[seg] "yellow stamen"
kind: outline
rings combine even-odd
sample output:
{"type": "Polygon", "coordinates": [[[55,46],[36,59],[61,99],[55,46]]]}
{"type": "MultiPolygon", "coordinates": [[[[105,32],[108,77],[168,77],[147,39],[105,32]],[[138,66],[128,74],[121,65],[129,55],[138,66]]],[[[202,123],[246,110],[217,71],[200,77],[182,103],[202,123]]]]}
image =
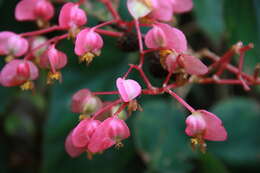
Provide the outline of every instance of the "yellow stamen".
{"type": "Polygon", "coordinates": [[[7,63],[13,60],[14,58],[14,56],[13,55],[9,55],[5,57],[5,62],[7,63]]]}
{"type": "Polygon", "coordinates": [[[90,116],[85,114],[81,114],[80,116],[79,114],[79,121],[81,121],[87,118],[90,118],[90,116]]]}
{"type": "Polygon", "coordinates": [[[47,80],[47,84],[53,84],[54,81],[57,80],[61,81],[62,77],[62,76],[61,72],[57,72],[53,73],[51,71],[48,73],[47,80]]]}
{"type": "Polygon", "coordinates": [[[34,87],[34,85],[32,81],[28,81],[26,82],[19,87],[24,91],[28,90],[32,90],[34,87]]]}
{"type": "Polygon", "coordinates": [[[48,25],[50,25],[48,21],[45,21],[41,19],[37,19],[36,23],[39,28],[46,28],[50,26],[48,25]]]}
{"type": "Polygon", "coordinates": [[[163,49],[165,50],[160,50],[159,52],[160,56],[164,57],[170,55],[172,52],[173,54],[173,51],[169,49],[163,49]]]}
{"type": "Polygon", "coordinates": [[[82,56],[79,57],[79,61],[80,63],[85,62],[88,64],[90,64],[95,56],[93,53],[89,52],[88,52],[82,56]]]}

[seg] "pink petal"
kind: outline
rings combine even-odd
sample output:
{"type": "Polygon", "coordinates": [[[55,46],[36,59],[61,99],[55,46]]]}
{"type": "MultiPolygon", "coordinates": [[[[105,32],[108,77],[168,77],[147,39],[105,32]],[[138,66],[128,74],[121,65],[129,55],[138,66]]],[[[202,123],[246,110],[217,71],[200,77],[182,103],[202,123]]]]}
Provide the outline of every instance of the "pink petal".
{"type": "Polygon", "coordinates": [[[72,132],[74,131],[70,132],[66,139],[65,144],[65,149],[68,154],[73,158],[78,156],[83,153],[86,149],[86,148],[75,147],[72,142],[72,132]]]}
{"type": "Polygon", "coordinates": [[[205,110],[198,110],[198,112],[200,112],[206,122],[207,125],[206,130],[204,135],[204,139],[214,141],[223,141],[227,139],[227,133],[225,128],[223,127],[222,122],[217,116],[212,113],[209,112],[205,110]]]}
{"type": "Polygon", "coordinates": [[[190,11],[193,7],[193,1],[191,0],[172,0],[173,9],[174,13],[182,13],[190,11]]]}
{"type": "Polygon", "coordinates": [[[38,0],[35,6],[34,11],[34,16],[35,14],[36,18],[38,18],[42,19],[46,21],[50,20],[54,15],[54,8],[52,4],[53,3],[51,3],[47,0],[38,0]]]}
{"type": "Polygon", "coordinates": [[[24,55],[27,51],[29,47],[29,45],[28,41],[24,38],[20,37],[21,36],[14,34],[16,35],[11,36],[8,40],[7,44],[9,51],[10,54],[12,54],[17,57],[24,55]]]}
{"type": "Polygon", "coordinates": [[[82,89],[80,90],[73,95],[71,105],[71,111],[75,113],[79,113],[83,112],[84,106],[85,99],[86,101],[90,96],[91,98],[91,92],[87,89],[82,89]]]}
{"type": "Polygon", "coordinates": [[[187,73],[195,75],[203,75],[207,73],[208,71],[208,70],[207,66],[202,63],[199,59],[193,56],[189,55],[182,55],[180,59],[181,63],[184,67],[184,69],[185,69],[187,73]]]}
{"type": "Polygon", "coordinates": [[[9,53],[9,49],[8,48],[7,43],[10,37],[15,36],[16,34],[12,32],[6,31],[2,32],[0,32],[0,55],[5,55],[9,53]]]}
{"type": "Polygon", "coordinates": [[[89,141],[89,135],[88,137],[85,133],[85,130],[88,124],[89,120],[90,119],[85,119],[81,121],[76,127],[73,131],[72,134],[72,141],[74,145],[74,146],[79,147],[85,147],[89,141]]]}
{"type": "Polygon", "coordinates": [[[206,122],[203,117],[199,114],[194,113],[187,117],[187,118],[185,122],[186,122],[186,126],[187,126],[185,130],[186,134],[189,136],[196,136],[198,134],[203,132],[206,128],[206,122]]]}
{"type": "Polygon", "coordinates": [[[155,25],[153,28],[148,31],[145,37],[145,43],[148,48],[153,48],[166,47],[167,45],[167,37],[165,32],[159,27],[155,25]]]}
{"type": "Polygon", "coordinates": [[[120,95],[124,102],[128,102],[132,100],[141,94],[141,86],[135,81],[130,79],[126,80],[122,79],[123,78],[118,78],[116,82],[116,85],[120,95]]]}
{"type": "Polygon", "coordinates": [[[151,15],[152,15],[154,19],[155,18],[162,21],[170,21],[172,19],[173,13],[173,9],[171,5],[169,5],[169,0],[152,0],[153,6],[154,8],[151,15]]]}
{"type": "Polygon", "coordinates": [[[15,9],[15,17],[18,21],[31,20],[35,20],[36,18],[35,14],[34,13],[34,9],[37,2],[37,0],[21,0],[17,5],[15,9]]]}

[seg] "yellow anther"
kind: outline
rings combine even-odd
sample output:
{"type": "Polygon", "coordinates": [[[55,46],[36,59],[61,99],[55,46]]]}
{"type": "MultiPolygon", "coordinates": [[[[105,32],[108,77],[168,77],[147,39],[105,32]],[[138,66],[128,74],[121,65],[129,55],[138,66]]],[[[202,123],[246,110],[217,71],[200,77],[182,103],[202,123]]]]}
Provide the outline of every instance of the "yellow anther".
{"type": "Polygon", "coordinates": [[[56,80],[57,80],[61,81],[62,77],[62,76],[61,72],[57,72],[53,73],[51,71],[48,73],[47,80],[47,84],[51,84],[56,80]]]}
{"type": "Polygon", "coordinates": [[[5,62],[7,63],[13,60],[14,58],[14,56],[13,55],[9,55],[5,57],[5,62]]]}
{"type": "Polygon", "coordinates": [[[79,57],[79,61],[80,63],[85,62],[88,64],[92,62],[92,61],[95,56],[93,53],[89,52],[88,52],[82,56],[79,57]]]}
{"type": "Polygon", "coordinates": [[[125,145],[120,141],[116,143],[115,148],[117,148],[118,149],[123,147],[125,145]]]}
{"type": "Polygon", "coordinates": [[[139,22],[142,24],[153,24],[154,22],[155,21],[151,18],[147,16],[145,16],[140,18],[139,17],[139,22]]]}
{"type": "Polygon", "coordinates": [[[24,91],[28,90],[32,90],[34,87],[34,85],[32,81],[28,81],[26,82],[19,87],[24,91]]]}
{"type": "Polygon", "coordinates": [[[170,55],[172,52],[173,54],[173,51],[169,49],[163,49],[165,50],[160,50],[159,53],[160,56],[163,57],[170,55]]]}
{"type": "Polygon", "coordinates": [[[85,114],[81,114],[80,116],[79,114],[79,121],[81,121],[87,118],[90,118],[90,116],[85,114]]]}

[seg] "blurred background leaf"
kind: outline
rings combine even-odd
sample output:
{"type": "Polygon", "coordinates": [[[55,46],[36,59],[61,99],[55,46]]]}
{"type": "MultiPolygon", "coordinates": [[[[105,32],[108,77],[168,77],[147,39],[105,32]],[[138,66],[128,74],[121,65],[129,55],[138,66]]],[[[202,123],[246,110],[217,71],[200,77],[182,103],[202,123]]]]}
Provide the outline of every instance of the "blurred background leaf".
{"type": "Polygon", "coordinates": [[[137,149],[142,157],[147,163],[148,170],[151,171],[163,173],[168,173],[172,172],[179,173],[188,172],[192,167],[191,163],[189,163],[189,160],[192,155],[188,144],[189,140],[184,133],[184,122],[185,118],[184,113],[178,110],[174,104],[162,99],[157,99],[145,102],[143,107],[144,111],[137,114],[134,120],[134,137],[137,149]]]}
{"type": "Polygon", "coordinates": [[[224,125],[228,132],[229,136],[227,141],[219,143],[209,143],[209,150],[211,151],[231,165],[239,166],[246,165],[259,165],[260,161],[260,152],[259,148],[260,144],[260,140],[259,136],[260,128],[259,124],[260,122],[260,110],[259,103],[251,99],[245,98],[238,98],[238,97],[223,101],[213,107],[212,111],[222,119],[224,125]]]}

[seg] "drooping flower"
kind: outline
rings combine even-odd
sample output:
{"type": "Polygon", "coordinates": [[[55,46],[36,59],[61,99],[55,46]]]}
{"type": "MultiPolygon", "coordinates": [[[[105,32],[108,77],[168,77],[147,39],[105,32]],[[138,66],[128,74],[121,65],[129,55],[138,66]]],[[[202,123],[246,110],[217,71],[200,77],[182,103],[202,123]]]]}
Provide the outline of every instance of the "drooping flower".
{"type": "Polygon", "coordinates": [[[89,118],[85,118],[87,119],[82,120],[74,129],[72,133],[72,141],[74,146],[79,147],[87,147],[90,141],[90,139],[94,132],[100,124],[101,122],[98,120],[94,120],[89,118]]]}
{"type": "Polygon", "coordinates": [[[21,88],[24,90],[32,89],[33,87],[32,79],[33,80],[35,80],[38,76],[38,69],[31,61],[25,60],[15,59],[6,64],[1,71],[0,76],[0,84],[6,87],[18,86],[21,85],[21,88]]]}
{"type": "Polygon", "coordinates": [[[185,131],[187,135],[193,137],[192,140],[192,144],[195,145],[200,145],[202,151],[204,151],[206,146],[204,140],[217,141],[223,141],[227,139],[227,133],[225,128],[223,127],[222,122],[217,116],[212,113],[205,110],[197,110],[197,111],[188,116],[186,120],[186,127],[185,131]]]}
{"type": "Polygon", "coordinates": [[[81,89],[73,95],[71,103],[71,108],[72,112],[77,113],[86,114],[84,115],[89,115],[95,112],[102,107],[102,103],[100,99],[92,94],[88,89],[81,89]]]}
{"type": "Polygon", "coordinates": [[[124,102],[128,102],[134,99],[141,94],[141,87],[136,81],[129,79],[126,80],[122,78],[118,78],[116,82],[116,85],[120,95],[124,102]]]}
{"type": "Polygon", "coordinates": [[[92,29],[91,28],[87,28],[81,31],[80,31],[76,38],[75,48],[74,50],[77,55],[80,56],[80,62],[84,62],[90,63],[93,59],[95,56],[99,56],[101,53],[101,49],[103,46],[103,40],[101,36],[92,29]]]}
{"type": "Polygon", "coordinates": [[[207,66],[202,63],[199,59],[191,55],[185,54],[178,54],[175,52],[173,52],[167,56],[164,63],[166,67],[166,68],[169,72],[173,72],[178,68],[183,68],[188,74],[195,75],[203,75],[207,73],[208,71],[208,70],[207,66]]]}
{"type": "Polygon", "coordinates": [[[90,142],[88,146],[88,150],[92,153],[96,153],[101,152],[107,149],[116,144],[118,147],[122,146],[121,140],[128,138],[130,136],[130,132],[128,127],[124,121],[116,117],[110,117],[103,121],[94,132],[90,140],[90,142]]]}
{"type": "Polygon", "coordinates": [[[48,76],[47,83],[50,84],[54,81],[52,80],[61,80],[62,76],[60,71],[56,71],[64,67],[67,63],[67,58],[66,54],[60,51],[55,48],[55,45],[51,45],[47,51],[46,52],[45,56],[43,56],[41,57],[40,62],[41,67],[46,68],[52,69],[51,70],[48,74],[48,76]]]}
{"type": "Polygon", "coordinates": [[[52,4],[47,0],[21,0],[17,5],[15,11],[15,18],[19,21],[32,21],[36,20],[39,26],[42,27],[54,16],[54,8],[52,4]]]}
{"type": "Polygon", "coordinates": [[[148,48],[159,48],[172,49],[176,51],[177,52],[185,52],[187,49],[187,41],[185,36],[183,33],[183,32],[176,28],[169,26],[171,25],[160,23],[158,23],[154,25],[152,29],[151,28],[145,36],[145,43],[148,48]]]}
{"type": "Polygon", "coordinates": [[[0,32],[0,55],[7,55],[9,56],[8,61],[12,60],[14,57],[18,57],[23,55],[27,52],[29,45],[27,40],[16,34],[12,32],[6,31],[2,32],[0,32]]]}
{"type": "Polygon", "coordinates": [[[65,141],[65,148],[66,152],[70,155],[70,157],[74,158],[77,157],[82,154],[82,153],[86,151],[86,148],[84,147],[78,147],[74,146],[72,139],[72,136],[73,130],[72,130],[67,137],[65,141]]]}
{"type": "Polygon", "coordinates": [[[85,13],[82,9],[80,9],[78,4],[70,2],[67,2],[62,8],[59,15],[59,26],[60,26],[66,29],[69,29],[73,37],[77,34],[78,30],[79,27],[85,25],[87,21],[87,17],[85,13]]]}

